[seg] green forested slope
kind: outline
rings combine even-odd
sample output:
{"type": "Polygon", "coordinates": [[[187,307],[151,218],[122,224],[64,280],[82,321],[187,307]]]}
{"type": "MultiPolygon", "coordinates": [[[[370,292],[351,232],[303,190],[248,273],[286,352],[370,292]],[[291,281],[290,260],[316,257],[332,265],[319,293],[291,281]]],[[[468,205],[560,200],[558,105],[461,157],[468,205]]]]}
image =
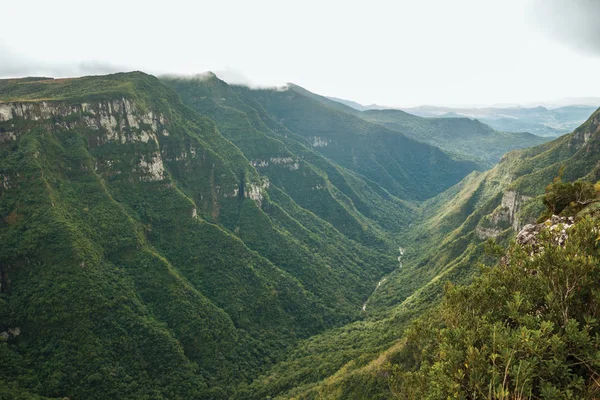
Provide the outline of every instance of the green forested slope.
{"type": "Polygon", "coordinates": [[[389,194],[377,184],[342,167],[312,150],[304,138],[287,130],[273,121],[260,106],[252,102],[246,103],[224,82],[210,75],[191,79],[162,78],[163,82],[177,91],[185,103],[199,113],[208,116],[216,122],[221,133],[237,146],[260,173],[268,178],[271,184],[283,191],[299,205],[331,223],[339,230],[347,235],[363,242],[368,241],[374,243],[387,240],[381,228],[398,230],[407,225],[408,215],[414,207],[389,194]]]}
{"type": "MultiPolygon", "coordinates": [[[[413,321],[401,340],[367,364],[359,367],[349,364],[319,385],[298,393],[293,398],[346,399],[385,399],[389,398],[412,399],[467,398],[497,399],[528,398],[597,398],[600,388],[597,379],[600,369],[597,355],[600,348],[598,337],[598,269],[600,265],[599,216],[600,187],[593,188],[592,184],[567,184],[558,182],[559,190],[577,188],[572,194],[587,186],[586,193],[597,198],[588,206],[580,206],[576,214],[566,211],[574,220],[555,218],[530,229],[507,251],[499,246],[488,246],[488,254],[498,256],[506,254],[499,262],[480,267],[482,273],[473,283],[465,286],[446,285],[443,301],[413,321]]],[[[555,198],[550,189],[548,198],[555,198]]]]}
{"type": "Polygon", "coordinates": [[[323,326],[323,306],[292,277],[252,251],[230,233],[204,219],[215,219],[251,199],[225,198],[215,193],[217,185],[238,185],[236,173],[227,167],[238,151],[219,136],[211,121],[182,117],[186,111],[174,101],[177,97],[160,87],[156,79],[140,74],[107,78],[120,86],[126,80],[143,99],[135,103],[121,99],[90,102],[84,112],[77,100],[68,97],[61,103],[20,103],[15,107],[28,110],[26,119],[15,116],[3,124],[2,173],[4,184],[1,195],[1,251],[3,311],[2,327],[20,330],[19,336],[9,336],[7,345],[23,358],[39,383],[40,394],[89,398],[159,396],[186,398],[207,394],[207,384],[217,391],[215,382],[232,380],[231,370],[239,369],[242,377],[265,361],[248,353],[253,349],[269,354],[281,346],[280,342],[323,326]],[[188,167],[213,188],[204,192],[200,186],[177,187],[177,165],[188,167]],[[140,89],[147,85],[156,89],[160,98],[140,89]],[[210,198],[210,202],[195,204],[193,196],[210,198]],[[225,163],[214,149],[219,146],[219,154],[233,153],[225,163]],[[168,104],[155,104],[155,99],[170,100],[168,104]]]}
{"type": "Polygon", "coordinates": [[[412,319],[437,304],[445,281],[468,282],[473,278],[475,262],[485,260],[484,243],[489,236],[504,244],[523,222],[540,214],[543,189],[564,164],[563,180],[598,179],[598,113],[573,134],[533,148],[507,154],[490,172],[473,172],[476,163],[456,160],[436,148],[322,102],[318,96],[299,90],[253,90],[230,86],[211,75],[192,79],[156,78],[139,72],[73,79],[0,80],[0,364],[0,398],[141,398],[150,399],[303,397],[372,398],[389,396],[387,376],[380,367],[402,347],[402,332],[412,319]],[[398,246],[405,248],[399,261],[398,246]]]}
{"type": "Polygon", "coordinates": [[[273,119],[290,131],[303,137],[305,142],[318,152],[349,170],[356,172],[377,183],[394,195],[403,199],[421,200],[431,197],[455,183],[467,174],[478,167],[475,162],[454,160],[438,148],[407,138],[404,134],[364,120],[352,114],[327,105],[314,98],[314,94],[308,95],[292,86],[282,90],[268,89],[254,90],[243,87],[235,87],[236,92],[246,101],[258,103],[273,119]]]}
{"type": "MultiPolygon", "coordinates": [[[[0,80],[0,171],[2,179],[0,190],[0,248],[2,357],[8,364],[2,379],[10,396],[34,394],[78,398],[218,398],[231,396],[236,387],[276,361],[295,340],[361,317],[360,307],[380,277],[397,267],[391,241],[375,219],[361,214],[346,193],[363,199],[380,196],[383,209],[396,209],[397,225],[410,207],[371,182],[367,182],[335,165],[327,165],[345,192],[333,185],[322,170],[305,161],[297,169],[276,161],[270,171],[258,171],[244,154],[250,148],[234,138],[235,130],[223,127],[233,141],[224,138],[213,121],[184,106],[177,95],[153,77],[140,73],[65,80],[0,80]],[[354,182],[362,194],[357,194],[343,182],[354,182]],[[290,183],[299,183],[307,176],[302,190],[290,183]]],[[[251,157],[286,158],[291,154],[282,143],[257,131],[264,146],[274,142],[279,152],[259,152],[251,157]]]]}
{"type": "Polygon", "coordinates": [[[360,116],[365,119],[399,131],[414,139],[438,146],[443,149],[464,158],[474,158],[480,161],[481,165],[489,168],[496,164],[504,154],[511,150],[520,149],[543,143],[549,139],[527,133],[499,132],[478,121],[465,118],[425,118],[414,116],[399,110],[369,110],[361,113],[360,116]]]}
{"type": "Polygon", "coordinates": [[[456,186],[424,204],[419,216],[403,238],[406,249],[401,269],[391,273],[369,299],[366,321],[312,337],[302,342],[286,361],[277,365],[254,384],[258,398],[267,393],[285,398],[390,398],[388,373],[380,368],[386,361],[394,360],[403,339],[402,331],[410,320],[425,312],[440,300],[445,282],[469,283],[476,274],[478,262],[494,262],[485,254],[486,240],[494,237],[496,242],[505,245],[514,237],[515,231],[528,221],[534,221],[543,209],[541,198],[545,187],[557,175],[563,165],[563,179],[569,181],[581,178],[594,182],[600,178],[598,159],[600,152],[600,111],[596,111],[590,119],[573,133],[536,147],[507,154],[497,167],[484,173],[473,173],[456,186]],[[328,366],[321,370],[313,368],[316,363],[328,366]],[[351,343],[351,347],[344,347],[343,342],[351,343]]]}
{"type": "Polygon", "coordinates": [[[507,132],[497,131],[476,119],[472,119],[460,116],[452,117],[446,117],[426,118],[395,109],[373,109],[359,110],[331,99],[310,92],[296,85],[290,84],[289,89],[309,97],[325,106],[348,114],[352,114],[362,119],[402,133],[408,137],[440,148],[460,160],[467,160],[475,162],[478,170],[484,170],[493,167],[505,153],[512,150],[521,149],[543,143],[550,139],[523,132],[507,132]]]}

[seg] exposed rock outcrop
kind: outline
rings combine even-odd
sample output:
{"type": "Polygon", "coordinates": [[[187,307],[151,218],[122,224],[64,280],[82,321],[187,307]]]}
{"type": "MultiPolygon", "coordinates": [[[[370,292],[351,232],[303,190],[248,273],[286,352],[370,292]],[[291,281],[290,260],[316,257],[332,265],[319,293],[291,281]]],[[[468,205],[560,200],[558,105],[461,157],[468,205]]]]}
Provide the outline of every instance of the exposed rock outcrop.
{"type": "Polygon", "coordinates": [[[574,223],[574,217],[562,217],[553,215],[550,219],[540,224],[526,224],[518,234],[516,239],[516,243],[521,246],[532,246],[532,255],[538,253],[542,250],[538,238],[540,233],[544,230],[548,230],[551,236],[551,240],[558,246],[563,246],[568,238],[568,231],[574,223]]]}
{"type": "Polygon", "coordinates": [[[270,165],[281,165],[287,168],[292,171],[300,169],[300,164],[299,160],[291,157],[271,157],[267,160],[252,160],[251,163],[254,167],[267,167],[270,165]]]}
{"type": "Polygon", "coordinates": [[[499,225],[503,222],[508,223],[514,231],[518,231],[521,226],[521,222],[518,217],[518,213],[522,207],[523,203],[531,199],[531,197],[519,194],[517,191],[511,190],[506,190],[503,195],[500,207],[494,211],[491,217],[491,220],[495,225],[499,225]]]}
{"type": "Polygon", "coordinates": [[[516,190],[508,190],[503,193],[501,204],[489,215],[485,217],[475,229],[475,233],[478,238],[483,240],[497,237],[500,233],[508,228],[518,232],[523,222],[519,217],[519,213],[524,203],[532,199],[531,197],[519,194],[516,190]]]}
{"type": "Polygon", "coordinates": [[[141,180],[146,181],[159,181],[164,179],[164,166],[159,152],[156,152],[151,155],[139,161],[140,172],[144,174],[141,180]]]}
{"type": "Polygon", "coordinates": [[[259,207],[262,205],[262,201],[264,198],[264,191],[271,185],[268,179],[264,178],[260,184],[252,183],[248,185],[248,189],[245,192],[245,196],[255,201],[259,207]]]}
{"type": "Polygon", "coordinates": [[[587,144],[593,136],[600,134],[600,113],[596,112],[597,113],[593,114],[587,122],[576,130],[574,132],[572,136],[569,141],[569,146],[578,150],[587,144]]]}
{"type": "Polygon", "coordinates": [[[498,236],[502,231],[498,228],[486,228],[479,226],[478,225],[475,229],[475,233],[478,238],[484,240],[490,238],[494,238],[498,236]]]}
{"type": "MultiPolygon", "coordinates": [[[[105,141],[117,141],[122,143],[133,142],[142,142],[147,143],[151,141],[158,143],[157,134],[169,135],[165,128],[166,120],[162,114],[156,114],[151,111],[141,111],[132,100],[124,98],[120,99],[100,101],[96,103],[85,103],[71,104],[59,101],[17,102],[0,103],[0,122],[9,122],[19,119],[41,122],[68,129],[82,126],[91,129],[97,130],[104,129],[107,134],[101,138],[105,141]]],[[[0,141],[16,140],[19,132],[9,129],[0,133],[0,141]]]]}
{"type": "MultiPolygon", "coordinates": [[[[574,217],[562,217],[553,215],[550,219],[542,223],[530,224],[525,225],[519,232],[516,239],[516,244],[524,248],[529,248],[531,258],[543,252],[543,247],[540,243],[540,235],[547,231],[551,236],[550,238],[555,245],[560,246],[564,246],[569,237],[569,229],[575,224],[574,217]]],[[[501,265],[508,265],[512,259],[509,251],[500,261],[501,265]]],[[[532,274],[536,271],[530,271],[532,274]]]]}
{"type": "MultiPolygon", "coordinates": [[[[114,142],[123,144],[130,143],[154,143],[156,151],[141,157],[136,170],[142,174],[141,181],[159,181],[165,178],[165,170],[159,146],[158,135],[169,136],[166,129],[167,121],[162,114],[147,110],[141,110],[134,101],[124,98],[112,100],[106,100],[95,103],[83,103],[74,104],[58,101],[18,102],[0,103],[0,122],[4,122],[4,132],[0,132],[0,142],[4,141],[17,140],[20,133],[11,123],[19,119],[41,123],[51,129],[58,127],[64,129],[86,128],[100,131],[98,135],[90,137],[90,146],[94,147],[105,143],[114,142]],[[10,126],[7,131],[6,125],[10,126]]],[[[8,184],[8,176],[1,183],[5,189],[8,184]]]]}
{"type": "Polygon", "coordinates": [[[325,138],[317,137],[311,137],[311,143],[313,147],[324,147],[328,146],[331,141],[325,138]]]}

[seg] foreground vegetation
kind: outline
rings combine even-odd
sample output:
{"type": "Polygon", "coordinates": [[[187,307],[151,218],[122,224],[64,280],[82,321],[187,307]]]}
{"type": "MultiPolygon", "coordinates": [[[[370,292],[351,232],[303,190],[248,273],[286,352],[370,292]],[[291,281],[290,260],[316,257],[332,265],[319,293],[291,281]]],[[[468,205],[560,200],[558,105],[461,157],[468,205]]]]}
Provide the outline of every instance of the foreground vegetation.
{"type": "Polygon", "coordinates": [[[596,204],[600,199],[600,187],[582,181],[569,184],[558,181],[548,188],[545,199],[549,211],[556,211],[556,205],[566,199],[562,194],[571,193],[566,206],[562,206],[561,215],[574,215],[576,223],[570,224],[566,218],[554,225],[549,220],[534,241],[526,244],[514,244],[498,266],[485,268],[483,274],[470,285],[463,287],[448,285],[442,304],[412,325],[406,334],[406,344],[392,359],[390,388],[395,397],[409,399],[469,398],[504,399],[520,399],[597,398],[600,394],[600,214],[595,206],[581,207],[580,201],[596,204]],[[582,186],[588,194],[583,198],[579,196],[582,186]]]}
{"type": "Polygon", "coordinates": [[[479,264],[481,275],[468,285],[446,284],[442,301],[409,324],[403,335],[396,337],[395,344],[368,362],[352,361],[320,383],[282,396],[303,399],[432,399],[451,398],[474,399],[530,399],[597,398],[600,392],[599,333],[600,214],[600,186],[585,182],[567,183],[559,181],[549,187],[544,197],[549,205],[553,203],[557,192],[565,192],[566,186],[573,195],[571,205],[562,209],[563,221],[554,225],[547,219],[533,230],[535,240],[523,243],[522,237],[507,249],[489,240],[486,245],[489,264],[479,264]],[[579,207],[577,194],[583,186],[590,194],[587,207],[579,207]]]}

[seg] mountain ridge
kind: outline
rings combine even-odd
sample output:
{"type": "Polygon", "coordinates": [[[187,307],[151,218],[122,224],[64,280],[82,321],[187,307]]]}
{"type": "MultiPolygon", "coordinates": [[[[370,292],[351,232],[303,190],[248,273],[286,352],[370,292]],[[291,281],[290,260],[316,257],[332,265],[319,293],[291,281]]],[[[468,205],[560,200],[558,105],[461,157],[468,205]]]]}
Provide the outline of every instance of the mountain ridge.
{"type": "Polygon", "coordinates": [[[127,397],[162,395],[175,398],[224,397],[233,387],[275,360],[296,338],[360,317],[360,304],[370,290],[370,281],[395,267],[394,258],[349,239],[327,222],[304,210],[261,178],[248,159],[218,131],[215,123],[181,104],[177,95],[152,76],[136,73],[38,83],[1,82],[3,99],[0,132],[2,187],[0,191],[1,228],[0,265],[2,280],[2,331],[20,331],[1,344],[3,356],[28,366],[29,375],[9,379],[12,386],[50,396],[98,397],[101,392],[127,397]],[[95,342],[97,356],[91,364],[59,343],[48,357],[35,352],[61,337],[69,338],[69,330],[82,333],[63,342],[81,350],[95,342]],[[142,338],[150,338],[151,331],[166,347],[154,357],[142,338]],[[62,372],[64,359],[79,372],[55,376],[41,371],[51,366],[62,372]],[[34,315],[32,310],[43,309],[43,303],[55,311],[51,319],[34,315]],[[270,241],[291,251],[278,257],[268,246],[270,241]],[[70,302],[83,305],[74,319],[67,310],[70,302]],[[112,286],[92,285],[86,275],[94,273],[96,282],[114,282],[112,286]],[[118,316],[110,325],[104,322],[114,307],[118,316]],[[121,341],[129,350],[110,351],[121,341]],[[137,304],[132,312],[123,308],[129,301],[137,304]],[[116,375],[110,375],[118,365],[124,365],[116,375]],[[106,309],[85,308],[94,303],[106,309]],[[139,325],[137,333],[125,327],[139,325]],[[132,339],[122,336],[128,330],[132,339]],[[33,326],[48,327],[34,331],[33,326]],[[128,379],[135,384],[123,386],[128,379]]]}
{"type": "MultiPolygon", "coordinates": [[[[294,85],[285,90],[255,89],[229,85],[212,75],[191,78],[157,77],[135,72],[60,80],[0,80],[0,359],[7,368],[0,369],[0,397],[93,398],[264,398],[268,396],[314,398],[343,383],[342,397],[372,392],[385,397],[387,384],[378,367],[399,354],[403,332],[415,317],[430,309],[441,297],[445,280],[467,284],[476,274],[473,264],[485,259],[486,239],[507,243],[517,229],[540,214],[544,187],[564,168],[562,179],[599,179],[600,109],[572,133],[535,147],[507,153],[493,169],[478,172],[474,162],[455,159],[442,150],[365,119],[345,107],[294,85]]],[[[471,120],[475,135],[495,135],[493,130],[471,120]]],[[[438,136],[456,134],[442,124],[438,136]]]]}
{"type": "Polygon", "coordinates": [[[532,148],[508,153],[494,169],[482,173],[474,172],[454,187],[425,203],[412,231],[402,239],[405,247],[401,270],[393,271],[369,299],[369,318],[360,324],[355,323],[304,340],[289,359],[274,366],[270,373],[255,381],[256,398],[269,395],[285,398],[389,398],[392,394],[387,390],[391,382],[385,378],[393,373],[385,363],[398,362],[399,353],[403,348],[403,332],[410,320],[425,312],[442,297],[445,281],[464,285],[477,276],[476,263],[487,262],[484,248],[488,239],[507,245],[523,225],[536,219],[542,209],[541,194],[565,164],[563,178],[570,181],[583,177],[594,182],[600,178],[600,166],[597,155],[600,151],[600,108],[586,122],[573,133],[532,148]],[[328,367],[309,376],[308,370],[317,362],[328,367]],[[353,344],[362,351],[353,352],[345,341],[353,344]]]}
{"type": "Polygon", "coordinates": [[[411,114],[405,111],[396,109],[382,109],[376,110],[370,109],[359,111],[349,106],[309,92],[293,84],[292,89],[307,95],[325,105],[395,131],[400,132],[411,138],[440,148],[458,160],[468,160],[478,163],[475,169],[482,170],[488,169],[498,162],[503,154],[511,150],[528,147],[541,143],[548,140],[528,133],[518,132],[500,132],[477,120],[462,116],[439,118],[426,118],[411,114]]]}

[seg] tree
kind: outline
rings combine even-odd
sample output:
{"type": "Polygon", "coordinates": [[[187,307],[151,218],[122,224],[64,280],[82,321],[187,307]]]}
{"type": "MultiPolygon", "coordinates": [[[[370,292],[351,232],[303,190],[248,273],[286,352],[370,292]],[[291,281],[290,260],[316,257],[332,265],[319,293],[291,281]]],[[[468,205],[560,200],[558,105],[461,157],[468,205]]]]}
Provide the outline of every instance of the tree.
{"type": "Polygon", "coordinates": [[[600,221],[588,215],[576,221],[568,231],[568,239],[563,246],[557,246],[552,239],[553,232],[549,229],[543,230],[538,238],[543,250],[532,255],[531,248],[513,245],[508,265],[489,268],[469,286],[447,286],[444,299],[439,308],[427,314],[412,326],[407,333],[407,343],[391,370],[390,387],[397,398],[410,399],[434,399],[451,398],[474,399],[527,399],[600,398],[600,245],[597,241],[600,221]]]}
{"type": "Polygon", "coordinates": [[[558,175],[551,184],[546,187],[543,203],[546,208],[546,212],[539,219],[544,220],[548,218],[552,215],[561,215],[570,216],[575,215],[589,204],[599,201],[599,187],[588,181],[580,180],[573,182],[563,182],[562,179],[563,168],[561,168],[558,175]]]}

